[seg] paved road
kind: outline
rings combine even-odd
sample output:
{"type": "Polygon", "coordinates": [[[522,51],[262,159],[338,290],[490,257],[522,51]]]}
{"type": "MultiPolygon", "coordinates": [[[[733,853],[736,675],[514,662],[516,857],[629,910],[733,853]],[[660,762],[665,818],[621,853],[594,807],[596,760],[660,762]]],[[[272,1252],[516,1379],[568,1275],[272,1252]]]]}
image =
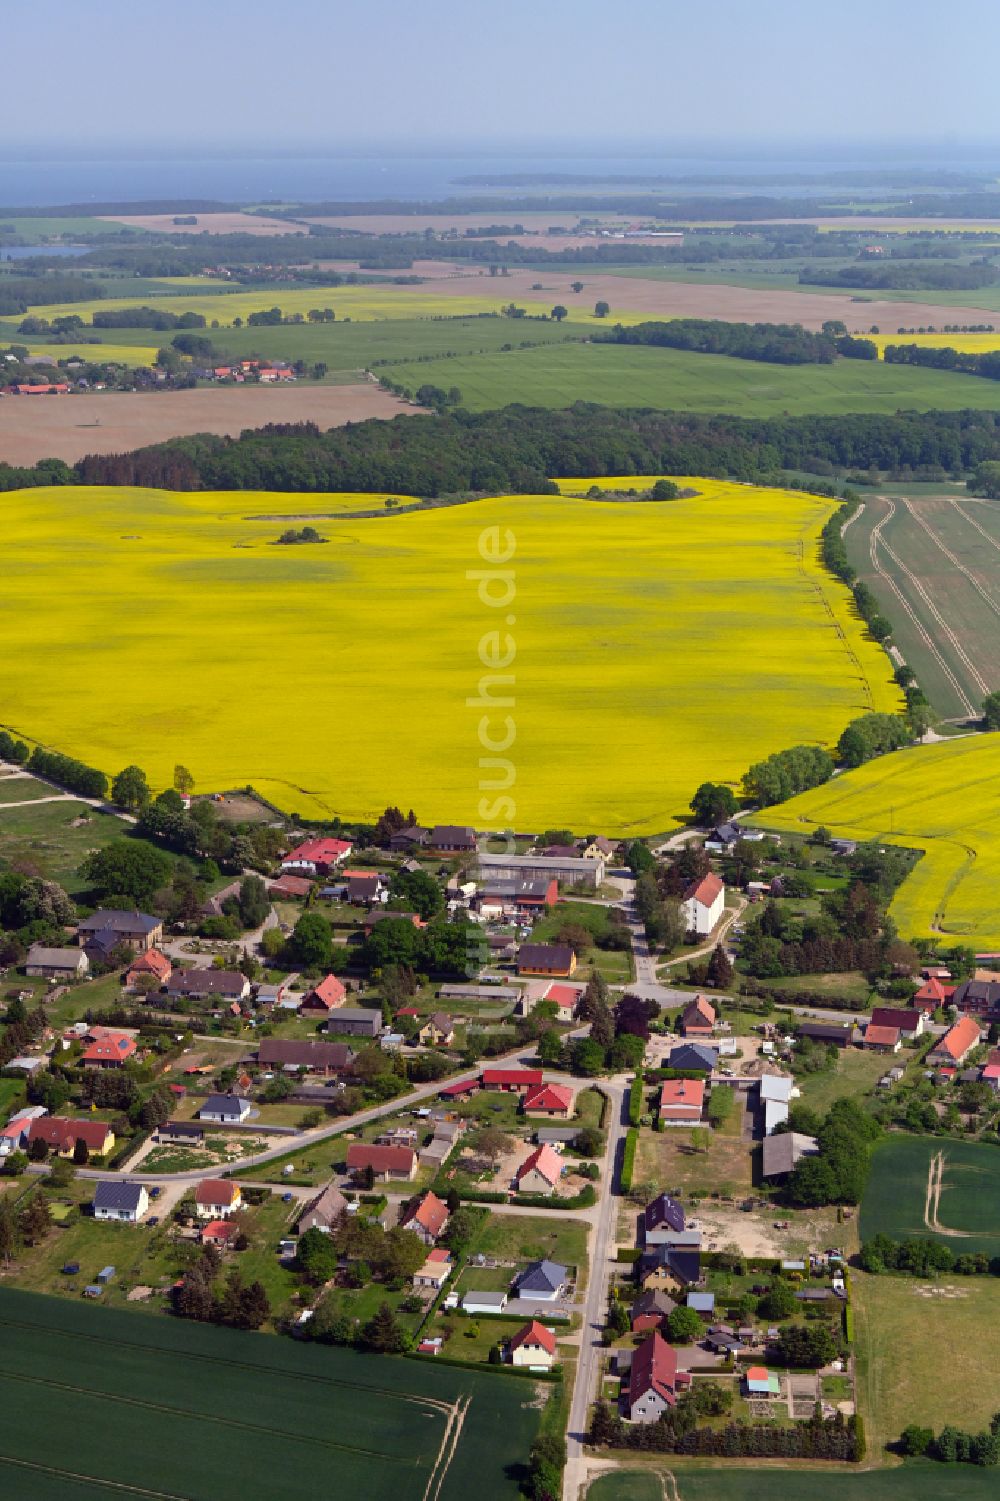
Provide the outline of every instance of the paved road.
{"type": "Polygon", "coordinates": [[[584,1475],[585,1463],[583,1453],[589,1408],[595,1397],[604,1348],[601,1338],[607,1303],[612,1251],[615,1246],[615,1217],[618,1205],[617,1175],[626,1128],[625,1111],[626,1083],[622,1078],[601,1084],[610,1096],[608,1140],[605,1157],[602,1163],[601,1191],[589,1240],[590,1275],[584,1306],[579,1355],[569,1416],[564,1496],[568,1498],[577,1496],[584,1475]]]}

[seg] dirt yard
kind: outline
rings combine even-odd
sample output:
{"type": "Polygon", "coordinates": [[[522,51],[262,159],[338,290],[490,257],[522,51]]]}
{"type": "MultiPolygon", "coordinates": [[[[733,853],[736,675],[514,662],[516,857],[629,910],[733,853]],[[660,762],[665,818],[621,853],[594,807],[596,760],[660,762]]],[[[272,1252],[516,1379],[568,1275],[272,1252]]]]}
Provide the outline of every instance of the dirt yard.
{"type": "Polygon", "coordinates": [[[302,226],[291,221],[261,217],[241,212],[197,213],[197,223],[193,225],[175,224],[173,214],[98,216],[110,222],[127,224],[132,227],[153,232],[175,234],[214,234],[249,233],[264,236],[273,236],[301,232],[302,226]]]}
{"type": "Polygon", "coordinates": [[[281,389],[258,387],[202,389],[165,392],[87,394],[56,397],[10,397],[0,400],[0,455],[11,465],[29,465],[49,456],[71,463],[88,454],[120,452],[172,438],[202,432],[236,436],[243,429],[275,422],[313,421],[325,429],[369,418],[391,418],[400,412],[414,410],[372,384],[316,385],[303,383],[281,389]]]}

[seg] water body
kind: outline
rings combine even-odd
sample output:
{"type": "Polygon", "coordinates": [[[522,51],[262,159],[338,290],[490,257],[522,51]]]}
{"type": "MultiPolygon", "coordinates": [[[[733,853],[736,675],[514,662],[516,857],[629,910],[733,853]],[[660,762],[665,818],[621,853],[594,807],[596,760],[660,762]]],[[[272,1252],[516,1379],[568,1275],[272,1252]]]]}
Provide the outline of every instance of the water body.
{"type": "MultiPolygon", "coordinates": [[[[648,176],[709,177],[731,176],[735,180],[753,173],[816,173],[937,168],[956,171],[983,170],[985,162],[907,157],[815,156],[811,159],[730,154],[712,158],[652,152],[625,156],[533,154],[521,151],[459,155],[373,154],[306,156],[145,157],[134,159],[75,159],[0,160],[0,205],[11,207],[153,200],[210,199],[231,202],[299,201],[439,198],[458,192],[467,197],[472,190],[456,187],[456,178],[487,173],[506,174],[518,172],[648,176]]],[[[797,193],[794,187],[767,191],[797,193]]]]}

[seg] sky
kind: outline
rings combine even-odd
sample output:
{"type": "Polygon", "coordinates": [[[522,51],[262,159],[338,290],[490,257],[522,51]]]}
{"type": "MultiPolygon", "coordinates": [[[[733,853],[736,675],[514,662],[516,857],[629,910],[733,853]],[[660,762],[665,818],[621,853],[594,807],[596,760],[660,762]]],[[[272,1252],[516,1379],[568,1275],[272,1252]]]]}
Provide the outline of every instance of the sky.
{"type": "Polygon", "coordinates": [[[825,6],[810,0],[602,0],[303,0],[50,0],[4,8],[4,156],[57,146],[68,154],[179,147],[192,151],[253,149],[326,151],[394,145],[459,153],[492,148],[675,148],[685,143],[772,142],[795,149],[816,141],[952,143],[999,139],[995,72],[1000,50],[1000,3],[987,0],[841,0],[825,6]]]}

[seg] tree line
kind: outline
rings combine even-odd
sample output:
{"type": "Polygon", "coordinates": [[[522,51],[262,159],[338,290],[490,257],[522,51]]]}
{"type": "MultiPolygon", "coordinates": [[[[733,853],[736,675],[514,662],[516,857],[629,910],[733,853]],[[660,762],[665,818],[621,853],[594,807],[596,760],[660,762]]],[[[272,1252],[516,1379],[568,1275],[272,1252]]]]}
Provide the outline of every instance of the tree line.
{"type": "MultiPolygon", "coordinates": [[[[374,419],[321,433],[313,423],[269,425],[231,438],[200,434],[121,454],[85,456],[73,468],[46,460],[47,483],[120,484],[177,489],[339,491],[406,493],[429,497],[475,493],[553,494],[550,475],[571,473],[596,478],[604,475],[693,474],[750,481],[780,480],[782,470],[830,473],[843,468],[901,473],[973,470],[1000,457],[1000,413],[976,411],[783,417],[759,419],[607,408],[579,402],[560,411],[516,406],[480,413],[454,409],[440,415],[404,415],[388,420],[374,419]]],[[[32,472],[0,469],[0,487],[40,482],[24,478],[32,472]]]]}
{"type": "Polygon", "coordinates": [[[704,319],[677,319],[663,322],[653,321],[631,326],[617,325],[606,333],[594,334],[593,342],[659,346],[787,365],[833,363],[838,354],[854,358],[877,359],[877,347],[872,341],[853,338],[845,333],[811,332],[797,324],[756,323],[750,324],[704,319]]]}
{"type": "Polygon", "coordinates": [[[919,259],[909,263],[879,260],[842,267],[835,271],[811,266],[804,268],[799,275],[800,284],[862,288],[876,290],[971,290],[993,285],[997,279],[997,272],[990,263],[956,264],[946,261],[932,261],[919,259]]]}
{"type": "Polygon", "coordinates": [[[968,374],[994,380],[1000,379],[1000,351],[990,351],[979,354],[957,350],[951,347],[936,348],[912,344],[886,346],[883,357],[886,363],[898,363],[968,374]]]}
{"type": "Polygon", "coordinates": [[[605,1400],[596,1404],[589,1441],[598,1446],[678,1455],[860,1461],[864,1447],[860,1420],[853,1416],[846,1419],[839,1411],[831,1418],[823,1419],[818,1404],[811,1420],[786,1426],[771,1423],[758,1425],[732,1421],[721,1427],[698,1426],[683,1393],[675,1408],[669,1409],[655,1422],[632,1424],[623,1421],[605,1400]]]}

